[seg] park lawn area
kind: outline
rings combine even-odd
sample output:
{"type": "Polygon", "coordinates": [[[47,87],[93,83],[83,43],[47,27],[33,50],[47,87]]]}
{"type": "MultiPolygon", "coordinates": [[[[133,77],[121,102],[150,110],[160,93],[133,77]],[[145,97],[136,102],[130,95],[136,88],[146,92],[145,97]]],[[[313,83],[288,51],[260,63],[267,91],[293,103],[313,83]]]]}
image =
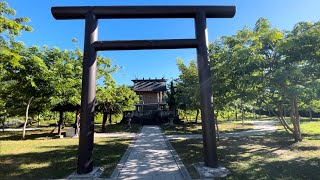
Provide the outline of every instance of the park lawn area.
{"type": "MultiPolygon", "coordinates": [[[[178,125],[177,125],[174,127],[170,127],[169,124],[165,124],[161,125],[162,130],[163,130],[166,135],[183,134],[202,134],[202,128],[201,124],[187,123],[186,124],[178,125]]],[[[227,133],[244,131],[253,129],[253,124],[249,121],[245,121],[244,126],[242,126],[242,123],[238,121],[236,122],[228,122],[222,121],[224,122],[219,122],[218,126],[219,128],[219,132],[222,133],[227,133]]]]}
{"type": "Polygon", "coordinates": [[[308,122],[302,123],[300,124],[302,132],[302,135],[307,135],[307,137],[311,135],[316,135],[314,136],[318,135],[320,140],[320,121],[316,122],[308,122]]]}
{"type": "MultiPolygon", "coordinates": [[[[283,130],[278,131],[269,135],[252,137],[236,137],[225,139],[221,139],[218,143],[218,152],[219,162],[233,173],[224,179],[319,179],[320,175],[319,167],[320,165],[320,127],[319,129],[320,122],[315,122],[315,124],[304,123],[300,125],[303,133],[303,142],[295,143],[292,137],[288,136],[283,130]]],[[[190,140],[172,140],[171,143],[181,158],[184,164],[193,178],[200,178],[192,164],[203,161],[202,141],[197,139],[192,139],[190,140]]]]}
{"type": "MultiPolygon", "coordinates": [[[[318,121],[314,121],[303,120],[302,118],[300,125],[302,136],[303,139],[319,139],[320,141],[320,120],[318,117],[318,121]]],[[[282,125],[279,124],[277,127],[277,130],[284,133],[285,131],[282,125]]],[[[289,120],[288,123],[291,127],[291,123],[289,120]]]]}
{"type": "MultiPolygon", "coordinates": [[[[141,130],[142,126],[138,124],[131,124],[131,128],[127,128],[127,124],[107,124],[106,129],[106,133],[137,133],[141,130]]],[[[95,124],[95,132],[99,132],[98,133],[102,131],[102,124],[95,124]]]]}
{"type": "MultiPolygon", "coordinates": [[[[17,136],[21,138],[21,132],[0,132],[0,165],[1,163],[0,172],[0,179],[38,179],[65,178],[76,170],[78,147],[78,139],[67,138],[63,139],[45,139],[47,131],[34,131],[32,132],[27,132],[26,140],[16,140],[17,136]]],[[[108,177],[112,172],[128,147],[128,146],[132,139],[99,138],[95,138],[94,149],[94,166],[104,167],[105,169],[103,176],[108,177]]]]}

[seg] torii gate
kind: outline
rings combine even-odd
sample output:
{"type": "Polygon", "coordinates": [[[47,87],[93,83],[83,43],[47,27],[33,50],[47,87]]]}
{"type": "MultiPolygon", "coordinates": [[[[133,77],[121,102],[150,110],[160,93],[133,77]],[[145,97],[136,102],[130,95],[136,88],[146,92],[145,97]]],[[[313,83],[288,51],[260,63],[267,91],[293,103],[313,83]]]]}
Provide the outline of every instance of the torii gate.
{"type": "Polygon", "coordinates": [[[208,63],[208,38],[207,33],[206,18],[230,18],[234,17],[236,10],[236,6],[80,6],[78,7],[52,7],[51,11],[55,19],[85,19],[85,32],[84,53],[82,83],[81,108],[81,128],[79,140],[79,149],[77,174],[85,174],[91,172],[93,168],[92,153],[93,149],[94,129],[94,115],[96,91],[96,72],[97,66],[96,55],[96,51],[121,50],[164,49],[197,48],[197,60],[200,90],[200,100],[203,135],[204,161],[206,166],[211,167],[218,167],[216,138],[216,134],[214,126],[214,118],[212,98],[212,92],[210,76],[210,71],[208,63]],[[139,18],[195,18],[195,29],[196,39],[149,40],[117,41],[98,41],[98,19],[136,19],[139,18]]]}

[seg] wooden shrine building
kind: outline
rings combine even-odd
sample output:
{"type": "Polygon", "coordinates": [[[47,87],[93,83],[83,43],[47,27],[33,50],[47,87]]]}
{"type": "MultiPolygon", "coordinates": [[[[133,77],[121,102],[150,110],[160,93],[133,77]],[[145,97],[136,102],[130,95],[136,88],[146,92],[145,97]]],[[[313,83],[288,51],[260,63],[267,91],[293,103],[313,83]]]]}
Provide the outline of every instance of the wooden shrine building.
{"type": "Polygon", "coordinates": [[[165,100],[164,96],[167,90],[166,83],[166,79],[162,78],[163,79],[138,79],[132,80],[134,84],[132,88],[132,90],[136,92],[136,93],[139,97],[139,102],[135,104],[136,110],[136,111],[141,112],[146,111],[150,111],[165,110],[167,104],[165,100]]]}

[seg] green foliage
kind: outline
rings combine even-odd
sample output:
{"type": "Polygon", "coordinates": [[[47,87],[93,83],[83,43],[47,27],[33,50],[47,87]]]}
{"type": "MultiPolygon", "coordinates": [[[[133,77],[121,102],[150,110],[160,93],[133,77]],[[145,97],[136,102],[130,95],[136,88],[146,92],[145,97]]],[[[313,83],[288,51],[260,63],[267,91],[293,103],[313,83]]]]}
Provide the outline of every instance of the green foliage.
{"type": "Polygon", "coordinates": [[[176,98],[177,98],[175,85],[174,85],[173,81],[171,81],[170,86],[170,92],[169,90],[166,94],[166,101],[169,107],[169,110],[172,111],[176,110],[177,104],[176,98]]]}
{"type": "MultiPolygon", "coordinates": [[[[291,114],[290,119],[296,128],[288,130],[295,132],[299,131],[299,108],[314,112],[318,111],[320,93],[320,70],[320,22],[301,22],[296,24],[292,31],[282,31],[272,27],[270,22],[266,19],[260,18],[256,23],[254,28],[245,27],[232,36],[225,36],[211,43],[209,47],[210,66],[211,74],[213,99],[215,112],[228,111],[232,109],[236,114],[239,109],[243,117],[247,111],[253,112],[257,109],[271,110],[276,115],[282,118],[281,122],[285,122],[283,112],[287,109],[291,114]]],[[[185,106],[179,106],[180,109],[185,109],[194,110],[199,108],[198,80],[196,63],[192,61],[189,67],[183,64],[183,60],[178,60],[178,67],[180,71],[180,75],[177,82],[179,102],[185,106]]]]}
{"type": "Polygon", "coordinates": [[[53,93],[52,75],[48,68],[39,55],[40,51],[38,47],[34,46],[26,48],[22,45],[18,52],[20,57],[21,57],[20,61],[19,66],[5,66],[6,73],[2,77],[2,81],[5,85],[4,91],[1,94],[1,98],[6,99],[6,106],[10,115],[21,115],[24,113],[26,105],[29,99],[33,97],[35,106],[32,106],[31,111],[38,108],[47,106],[45,105],[49,103],[49,98],[53,93]]]}
{"type": "MultiPolygon", "coordinates": [[[[27,18],[14,18],[15,10],[11,9],[6,2],[0,2],[0,32],[1,36],[0,41],[0,60],[0,111],[8,113],[12,116],[17,115],[21,115],[24,113],[28,100],[32,99],[30,109],[31,114],[37,114],[41,112],[48,112],[54,106],[58,104],[80,104],[81,90],[82,68],[83,54],[78,47],[70,50],[61,50],[57,47],[51,48],[45,46],[41,49],[36,46],[27,47],[21,42],[15,41],[14,37],[20,35],[22,31],[30,31],[33,29],[23,23],[31,21],[27,18]]],[[[120,87],[115,91],[116,86],[112,86],[113,80],[110,74],[117,71],[117,66],[111,66],[111,60],[99,55],[97,58],[97,78],[104,81],[105,85],[117,94],[104,94],[108,97],[124,95],[124,97],[118,97],[117,102],[125,109],[132,104],[132,93],[128,91],[125,87],[120,87]],[[129,101],[124,103],[127,99],[129,101]]],[[[71,40],[76,43],[76,39],[71,40]]]]}
{"type": "Polygon", "coordinates": [[[176,91],[178,106],[179,108],[185,110],[195,110],[200,108],[200,98],[199,89],[198,76],[198,72],[197,67],[195,61],[190,61],[189,66],[186,66],[181,59],[178,59],[177,62],[178,67],[181,74],[179,76],[176,83],[177,93],[176,91]]]}
{"type": "Polygon", "coordinates": [[[14,18],[10,19],[7,17],[14,17],[16,13],[14,9],[10,8],[10,7],[7,2],[0,2],[0,27],[1,41],[4,40],[3,34],[6,34],[7,38],[10,38],[10,40],[13,40],[14,36],[17,36],[21,34],[21,31],[32,31],[32,28],[29,26],[22,24],[30,21],[30,19],[25,17],[14,18]]]}
{"type": "Polygon", "coordinates": [[[114,81],[110,81],[107,86],[102,87],[98,87],[97,94],[97,100],[98,104],[97,109],[100,112],[111,114],[119,114],[127,110],[133,110],[134,108],[134,104],[138,101],[138,97],[135,92],[125,85],[124,85],[117,87],[114,81]]]}

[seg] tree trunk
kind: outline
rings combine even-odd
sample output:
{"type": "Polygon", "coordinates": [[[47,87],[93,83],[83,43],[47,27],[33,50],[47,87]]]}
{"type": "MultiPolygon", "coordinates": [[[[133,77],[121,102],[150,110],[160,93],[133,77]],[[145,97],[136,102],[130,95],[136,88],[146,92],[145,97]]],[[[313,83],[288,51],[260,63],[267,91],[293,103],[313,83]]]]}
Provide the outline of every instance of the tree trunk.
{"type": "Polygon", "coordinates": [[[309,113],[310,121],[314,120],[313,119],[312,110],[310,108],[309,113]]]}
{"type": "Polygon", "coordinates": [[[40,121],[40,113],[38,113],[38,126],[39,128],[41,124],[40,121]]]}
{"type": "Polygon", "coordinates": [[[244,126],[244,110],[242,108],[241,112],[242,110],[242,117],[241,115],[242,122],[242,126],[244,126]]]}
{"type": "Polygon", "coordinates": [[[278,110],[279,114],[278,115],[274,113],[274,112],[270,110],[270,112],[271,112],[277,117],[284,128],[288,134],[292,135],[294,131],[289,125],[286,120],[284,116],[283,115],[283,102],[280,102],[279,107],[278,105],[278,110]]]}
{"type": "Polygon", "coordinates": [[[61,136],[61,132],[63,120],[63,111],[60,111],[60,116],[58,124],[58,135],[61,136]]]}
{"type": "Polygon", "coordinates": [[[25,131],[28,120],[28,114],[30,105],[33,98],[34,97],[31,97],[28,102],[26,110],[26,115],[24,124],[23,128],[23,132],[22,139],[25,139],[25,131]]]}
{"type": "Polygon", "coordinates": [[[74,128],[75,126],[75,135],[78,136],[80,132],[80,125],[79,127],[80,121],[80,115],[78,109],[76,112],[75,124],[74,128]]]}
{"type": "Polygon", "coordinates": [[[106,131],[106,125],[108,117],[107,115],[108,115],[105,111],[103,114],[102,130],[102,132],[105,133],[106,131]]]}
{"type": "Polygon", "coordinates": [[[197,109],[196,113],[196,117],[195,122],[197,125],[198,121],[199,109],[197,109]]]}
{"type": "Polygon", "coordinates": [[[217,138],[218,142],[220,140],[220,136],[219,132],[218,121],[217,116],[215,119],[214,117],[214,122],[216,126],[216,130],[217,138]]]}
{"type": "Polygon", "coordinates": [[[2,130],[4,133],[5,126],[6,116],[4,116],[2,122],[2,130]]]}
{"type": "Polygon", "coordinates": [[[186,109],[185,111],[185,117],[186,121],[188,121],[188,117],[186,109]]]}
{"type": "Polygon", "coordinates": [[[290,99],[290,104],[291,108],[290,115],[290,119],[293,125],[293,128],[290,127],[285,118],[283,113],[284,113],[283,109],[283,105],[282,101],[279,105],[278,110],[279,114],[277,114],[272,111],[272,112],[280,121],[287,133],[288,133],[293,136],[296,142],[302,141],[300,127],[300,116],[298,112],[297,99],[297,97],[296,96],[292,96],[290,99]]]}
{"type": "Polygon", "coordinates": [[[269,108],[268,111],[269,117],[271,117],[271,113],[269,108]]]}
{"type": "Polygon", "coordinates": [[[228,121],[230,121],[230,117],[229,110],[227,113],[227,117],[228,121]]]}
{"type": "Polygon", "coordinates": [[[242,115],[241,116],[242,122],[242,126],[244,126],[244,110],[243,105],[241,100],[241,106],[240,104],[241,108],[241,111],[242,115]]]}
{"type": "Polygon", "coordinates": [[[65,121],[67,118],[67,114],[65,112],[64,115],[62,123],[62,128],[63,130],[66,126],[66,121],[65,121]]]}
{"type": "Polygon", "coordinates": [[[259,111],[259,118],[260,120],[262,116],[261,112],[261,108],[260,106],[258,113],[259,111]]]}
{"type": "Polygon", "coordinates": [[[297,96],[292,96],[290,100],[291,108],[291,120],[294,127],[294,137],[296,142],[298,142],[302,141],[301,133],[300,128],[300,116],[298,110],[297,100],[297,96]]]}
{"type": "Polygon", "coordinates": [[[238,118],[237,109],[235,105],[235,113],[236,121],[238,121],[238,118]]]}
{"type": "MultiPolygon", "coordinates": [[[[109,123],[112,124],[112,113],[110,113],[109,116],[109,123]]],[[[116,125],[118,123],[116,120],[116,125]]]]}
{"type": "Polygon", "coordinates": [[[57,121],[57,112],[54,112],[54,116],[55,124],[57,125],[58,124],[57,121]]]}
{"type": "Polygon", "coordinates": [[[255,111],[253,107],[252,112],[254,121],[255,119],[256,121],[255,111]]]}

